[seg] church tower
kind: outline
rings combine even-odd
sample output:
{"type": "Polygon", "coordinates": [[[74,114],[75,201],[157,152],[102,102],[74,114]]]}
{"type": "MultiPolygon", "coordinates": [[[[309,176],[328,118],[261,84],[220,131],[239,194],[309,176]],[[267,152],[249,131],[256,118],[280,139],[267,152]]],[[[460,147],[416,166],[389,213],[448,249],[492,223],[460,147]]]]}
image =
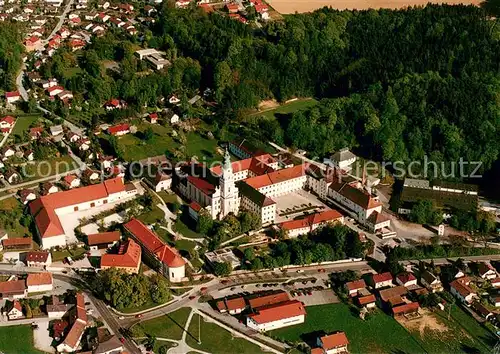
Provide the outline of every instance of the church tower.
{"type": "Polygon", "coordinates": [[[234,174],[233,172],[230,155],[228,150],[226,148],[224,159],[224,163],[222,167],[222,172],[219,183],[220,187],[221,195],[221,209],[220,218],[222,219],[227,215],[232,212],[235,214],[237,214],[239,208],[238,197],[238,192],[235,186],[234,174]]]}

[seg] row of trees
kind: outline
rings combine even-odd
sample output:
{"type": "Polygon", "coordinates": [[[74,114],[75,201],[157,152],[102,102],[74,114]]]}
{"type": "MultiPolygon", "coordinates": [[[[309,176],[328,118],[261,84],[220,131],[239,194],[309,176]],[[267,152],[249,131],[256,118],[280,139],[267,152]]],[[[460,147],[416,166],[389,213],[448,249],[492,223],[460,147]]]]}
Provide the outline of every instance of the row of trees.
{"type": "Polygon", "coordinates": [[[101,298],[119,310],[141,306],[149,302],[153,302],[157,304],[164,303],[169,300],[171,296],[168,283],[165,278],[157,274],[149,277],[142,274],[127,274],[122,270],[115,268],[111,268],[100,272],[96,275],[92,282],[93,291],[101,298]]]}
{"type": "Polygon", "coordinates": [[[15,89],[15,80],[22,64],[22,55],[24,48],[22,44],[23,36],[19,23],[8,23],[2,22],[0,25],[0,69],[0,89],[7,91],[11,91],[15,89]]]}
{"type": "Polygon", "coordinates": [[[364,253],[364,247],[360,241],[357,233],[345,226],[339,225],[327,226],[318,229],[307,235],[300,236],[297,238],[280,241],[274,244],[270,244],[269,252],[265,254],[256,255],[251,248],[245,249],[243,261],[244,267],[253,270],[273,268],[280,267],[292,264],[299,265],[350,258],[362,257],[364,253]]]}
{"type": "Polygon", "coordinates": [[[258,229],[260,226],[260,219],[256,214],[246,211],[242,211],[236,216],[232,214],[227,215],[222,221],[213,220],[209,214],[201,211],[198,219],[196,227],[197,232],[209,236],[210,240],[209,241],[208,248],[211,250],[218,248],[221,243],[233,237],[240,235],[249,231],[258,229]]]}

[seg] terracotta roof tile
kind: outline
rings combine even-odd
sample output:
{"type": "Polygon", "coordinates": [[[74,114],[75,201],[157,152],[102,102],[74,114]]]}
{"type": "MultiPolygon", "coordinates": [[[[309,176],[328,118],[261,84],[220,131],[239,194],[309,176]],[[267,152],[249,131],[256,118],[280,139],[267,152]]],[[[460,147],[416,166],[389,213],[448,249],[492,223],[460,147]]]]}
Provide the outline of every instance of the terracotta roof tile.
{"type": "Polygon", "coordinates": [[[114,231],[112,232],[106,232],[94,234],[87,235],[88,245],[91,246],[105,244],[110,244],[114,242],[119,241],[121,236],[119,231],[114,231]]]}
{"type": "Polygon", "coordinates": [[[348,346],[349,342],[344,332],[337,332],[339,333],[331,334],[326,336],[320,337],[320,340],[324,349],[328,351],[336,348],[341,347],[348,346]]]}
{"type": "Polygon", "coordinates": [[[292,301],[287,301],[273,304],[256,308],[256,313],[250,314],[249,317],[259,324],[267,323],[302,315],[306,315],[306,311],[304,305],[300,301],[296,300],[290,300],[292,301]]]}
{"type": "Polygon", "coordinates": [[[255,308],[264,306],[278,303],[283,302],[290,300],[290,299],[287,293],[283,291],[279,291],[271,294],[256,297],[248,300],[249,305],[251,308],[255,308]]]}
{"type": "Polygon", "coordinates": [[[133,268],[138,268],[140,264],[141,260],[141,248],[134,240],[130,239],[120,246],[119,254],[106,254],[101,257],[101,267],[110,267],[133,268]]]}
{"type": "Polygon", "coordinates": [[[53,283],[52,273],[48,272],[44,272],[42,273],[30,273],[27,278],[26,282],[27,286],[31,286],[48,285],[53,283]]]}
{"type": "Polygon", "coordinates": [[[49,252],[35,251],[31,252],[28,252],[26,255],[26,260],[29,262],[40,262],[44,263],[47,261],[50,254],[49,252]]]}

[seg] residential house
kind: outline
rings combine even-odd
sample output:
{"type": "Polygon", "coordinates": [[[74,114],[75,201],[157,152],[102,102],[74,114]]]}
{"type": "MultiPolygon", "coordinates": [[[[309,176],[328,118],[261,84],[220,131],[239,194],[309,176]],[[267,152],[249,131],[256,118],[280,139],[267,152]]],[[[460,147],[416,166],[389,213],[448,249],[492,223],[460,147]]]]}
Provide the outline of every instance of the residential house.
{"type": "Polygon", "coordinates": [[[175,104],[173,105],[180,103],[180,99],[175,95],[171,95],[168,100],[170,104],[175,104]]]}
{"type": "Polygon", "coordinates": [[[174,124],[179,122],[179,117],[173,110],[167,109],[165,111],[165,118],[170,124],[174,124]]]}
{"type": "Polygon", "coordinates": [[[4,117],[0,119],[0,129],[7,129],[10,131],[14,125],[16,120],[14,117],[10,116],[4,116],[4,117]]]}
{"type": "Polygon", "coordinates": [[[349,342],[344,332],[339,332],[327,335],[319,337],[317,339],[316,345],[321,349],[321,353],[328,354],[348,353],[348,347],[349,342]]]}
{"type": "Polygon", "coordinates": [[[48,88],[47,91],[50,97],[52,97],[56,96],[64,91],[64,88],[62,86],[56,85],[58,86],[53,86],[48,88]]]}
{"type": "Polygon", "coordinates": [[[88,168],[87,169],[83,171],[82,176],[83,179],[88,181],[92,183],[98,181],[100,176],[98,172],[95,171],[88,168]]]}
{"type": "Polygon", "coordinates": [[[2,147],[1,153],[3,161],[4,160],[9,159],[7,158],[11,157],[15,155],[15,150],[12,148],[8,146],[3,148],[2,147]]]}
{"type": "Polygon", "coordinates": [[[490,278],[490,282],[492,286],[492,287],[497,288],[499,288],[500,286],[500,279],[498,276],[497,278],[491,279],[490,278]]]}
{"type": "Polygon", "coordinates": [[[156,192],[157,192],[170,189],[172,184],[172,176],[160,170],[158,170],[155,176],[154,183],[154,187],[156,192]]]}
{"type": "Polygon", "coordinates": [[[51,254],[50,252],[40,251],[32,251],[26,253],[26,263],[28,267],[49,267],[52,263],[52,259],[51,254]]]}
{"type": "MultiPolygon", "coordinates": [[[[11,280],[9,281],[0,282],[0,298],[7,299],[14,299],[25,298],[27,294],[27,290],[25,280],[11,280]]],[[[6,240],[2,241],[5,242],[6,240]]],[[[5,249],[5,243],[4,246],[5,249]]]]}
{"type": "MultiPolygon", "coordinates": [[[[50,131],[52,136],[56,136],[62,134],[63,134],[63,129],[62,125],[55,125],[50,127],[50,131]]],[[[56,87],[58,87],[57,85],[56,87]]]]}
{"type": "Polygon", "coordinates": [[[121,136],[130,133],[130,125],[126,123],[122,123],[108,128],[107,130],[108,134],[116,136],[121,136]]]}
{"type": "Polygon", "coordinates": [[[44,182],[46,183],[42,183],[40,190],[41,191],[41,195],[47,195],[51,194],[56,193],[59,191],[58,187],[53,184],[54,183],[48,182],[44,182]]]}
{"type": "Polygon", "coordinates": [[[404,287],[412,286],[416,286],[417,284],[417,278],[412,274],[414,273],[402,273],[396,276],[396,283],[399,285],[406,286],[404,287]]]}
{"type": "Polygon", "coordinates": [[[394,305],[391,309],[394,317],[399,316],[417,314],[420,308],[418,302],[408,302],[410,303],[405,303],[395,306],[394,305]]]}
{"type": "Polygon", "coordinates": [[[53,289],[53,282],[52,273],[48,272],[44,272],[40,273],[29,273],[26,282],[28,293],[34,293],[52,291],[53,289]]]}
{"type": "Polygon", "coordinates": [[[156,113],[152,113],[148,115],[149,120],[151,124],[156,124],[158,120],[158,114],[156,113]]]}
{"type": "Polygon", "coordinates": [[[30,36],[32,37],[27,38],[24,42],[25,47],[27,52],[30,52],[35,50],[39,47],[41,43],[41,39],[39,37],[35,36],[30,36]]]}
{"type": "Polygon", "coordinates": [[[393,280],[392,274],[389,272],[384,272],[386,273],[376,274],[370,274],[368,279],[371,286],[375,289],[377,289],[385,287],[392,286],[393,284],[392,280],[393,280]]]}
{"type": "Polygon", "coordinates": [[[454,280],[450,284],[450,291],[452,295],[453,295],[464,304],[471,304],[477,296],[477,293],[469,286],[470,280],[464,280],[462,278],[454,280]]]}
{"type": "Polygon", "coordinates": [[[496,295],[492,295],[491,297],[490,295],[490,301],[492,304],[492,305],[496,307],[500,307],[500,296],[496,295]]]}
{"type": "Polygon", "coordinates": [[[367,309],[375,308],[376,306],[376,298],[374,294],[369,294],[371,295],[362,296],[358,296],[356,299],[357,302],[360,307],[364,307],[367,309]]]}
{"type": "MultiPolygon", "coordinates": [[[[7,92],[6,91],[5,96],[7,103],[14,103],[20,100],[21,98],[21,96],[19,92],[18,91],[14,91],[12,92],[7,92]]],[[[35,38],[37,38],[36,36],[35,38]]]]}
{"type": "Polygon", "coordinates": [[[5,180],[7,180],[9,184],[16,184],[20,182],[21,181],[21,177],[20,176],[16,171],[12,170],[8,170],[5,174],[4,176],[5,180]]]}
{"type": "Polygon", "coordinates": [[[24,318],[24,316],[22,306],[18,299],[11,301],[7,301],[5,306],[6,310],[6,314],[9,321],[24,318]]]}
{"type": "Polygon", "coordinates": [[[483,279],[487,279],[489,280],[497,278],[497,274],[493,267],[489,264],[489,263],[481,262],[477,264],[477,268],[479,276],[483,279]]]}
{"type": "Polygon", "coordinates": [[[366,288],[366,284],[364,280],[363,279],[359,279],[361,280],[352,281],[345,284],[345,286],[349,294],[349,296],[353,297],[358,295],[358,291],[359,291],[366,288]]]}
{"type": "Polygon", "coordinates": [[[70,189],[79,187],[81,185],[81,181],[79,177],[73,174],[69,174],[71,175],[66,175],[63,179],[63,184],[64,184],[66,188],[70,189]]]}
{"type": "Polygon", "coordinates": [[[34,191],[30,189],[23,189],[18,192],[20,199],[20,200],[25,206],[29,202],[36,199],[37,196],[36,195],[34,191]]]}
{"type": "Polygon", "coordinates": [[[23,155],[24,155],[25,158],[29,161],[33,161],[34,159],[34,154],[33,150],[27,149],[29,150],[24,151],[23,155]]]}
{"type": "Polygon", "coordinates": [[[76,305],[70,312],[71,327],[65,338],[63,342],[56,347],[58,352],[62,352],[71,353],[77,351],[80,345],[81,340],[87,326],[87,321],[88,321],[85,308],[84,298],[82,293],[78,293],[76,296],[76,305]]]}
{"type": "Polygon", "coordinates": [[[486,319],[487,320],[494,315],[491,311],[478,301],[474,301],[471,306],[475,311],[477,313],[482,317],[486,319]]]}
{"type": "Polygon", "coordinates": [[[111,100],[107,102],[104,104],[104,108],[109,111],[111,110],[124,108],[126,105],[124,102],[117,99],[111,99],[111,100]]]}
{"type": "Polygon", "coordinates": [[[32,239],[29,237],[25,237],[23,238],[2,239],[2,246],[3,250],[24,250],[31,249],[32,247],[32,239]]]}
{"type": "Polygon", "coordinates": [[[46,309],[48,316],[48,318],[51,319],[62,318],[68,310],[68,306],[59,300],[59,298],[57,295],[53,295],[52,297],[51,304],[46,305],[46,309]]]}
{"type": "Polygon", "coordinates": [[[31,138],[31,140],[36,140],[40,138],[41,137],[44,130],[43,127],[33,127],[35,128],[30,128],[29,134],[31,138]]]}
{"type": "Polygon", "coordinates": [[[427,270],[425,270],[422,274],[420,280],[423,286],[427,288],[430,292],[438,292],[443,291],[443,287],[441,281],[433,274],[427,270]]]}
{"type": "Polygon", "coordinates": [[[116,335],[114,335],[105,341],[99,343],[93,354],[112,354],[125,353],[123,345],[116,335]]]}

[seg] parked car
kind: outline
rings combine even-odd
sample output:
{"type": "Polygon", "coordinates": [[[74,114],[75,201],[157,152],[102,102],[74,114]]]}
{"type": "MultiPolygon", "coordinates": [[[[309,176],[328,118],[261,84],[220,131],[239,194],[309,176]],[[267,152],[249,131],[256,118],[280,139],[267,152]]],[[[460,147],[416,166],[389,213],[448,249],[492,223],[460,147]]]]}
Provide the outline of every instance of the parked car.
{"type": "Polygon", "coordinates": [[[122,320],[126,318],[123,316],[118,317],[119,320],[122,320]]]}
{"type": "Polygon", "coordinates": [[[121,337],[119,338],[121,339],[119,339],[121,343],[125,343],[125,338],[121,337]]]}
{"type": "Polygon", "coordinates": [[[140,318],[139,319],[143,317],[143,315],[142,314],[138,314],[134,317],[136,318],[140,318]]]}
{"type": "Polygon", "coordinates": [[[190,297],[189,295],[189,300],[193,300],[197,297],[193,295],[192,295],[190,297]]]}

